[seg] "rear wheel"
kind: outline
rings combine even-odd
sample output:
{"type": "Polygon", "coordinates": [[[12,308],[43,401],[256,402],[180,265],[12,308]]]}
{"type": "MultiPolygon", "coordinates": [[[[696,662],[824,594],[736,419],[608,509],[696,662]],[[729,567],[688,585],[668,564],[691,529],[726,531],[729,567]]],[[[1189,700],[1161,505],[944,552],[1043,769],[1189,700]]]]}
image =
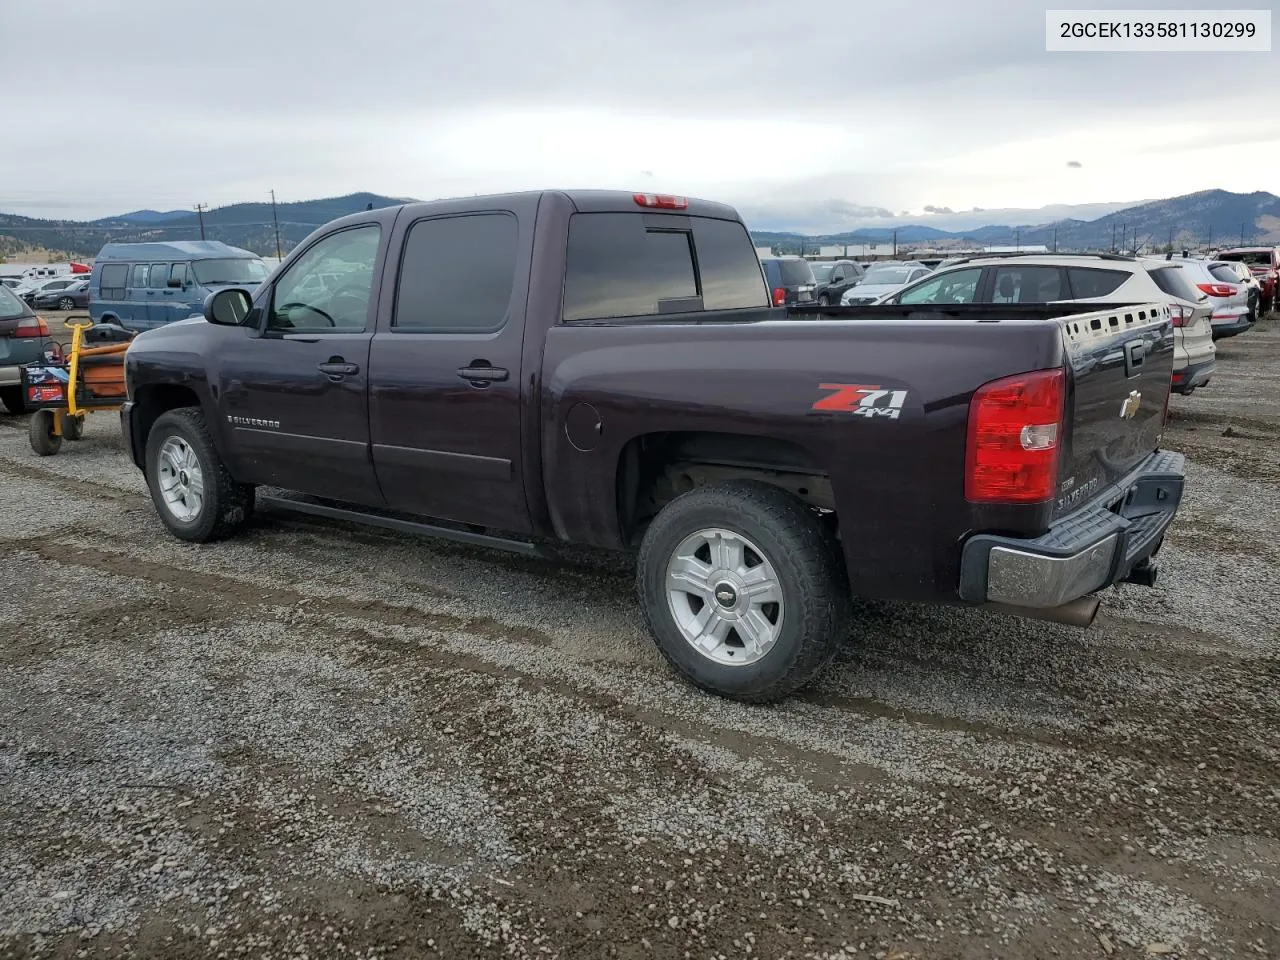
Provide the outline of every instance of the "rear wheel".
{"type": "Polygon", "coordinates": [[[694,685],[723,696],[749,702],[768,702],[785,697],[814,678],[849,634],[850,598],[838,545],[811,510],[783,490],[756,481],[736,481],[690,491],[670,502],[647,529],[638,562],[638,589],[646,621],[663,657],[694,685]]]}
{"type": "Polygon", "coordinates": [[[78,441],[82,439],[84,426],[84,416],[81,415],[73,417],[64,415],[62,422],[62,434],[65,439],[71,441],[78,441]]]}
{"type": "Polygon", "coordinates": [[[219,457],[201,412],[194,408],[180,408],[162,414],[153,425],[146,442],[145,473],[154,504],[161,519],[176,537],[191,542],[211,542],[236,534],[248,521],[252,512],[254,488],[236,482],[219,457]]]}
{"type": "Polygon", "coordinates": [[[21,386],[6,386],[0,388],[0,400],[7,411],[13,414],[21,414],[25,412],[25,404],[21,386]]]}
{"type": "Polygon", "coordinates": [[[29,427],[29,442],[34,452],[41,456],[49,456],[57,454],[61,447],[62,437],[54,434],[55,420],[55,415],[54,411],[47,409],[36,410],[31,419],[29,427]]]}
{"type": "Polygon", "coordinates": [[[61,311],[68,312],[73,310],[75,306],[74,300],[69,297],[63,297],[58,302],[58,309],[61,311]]]}

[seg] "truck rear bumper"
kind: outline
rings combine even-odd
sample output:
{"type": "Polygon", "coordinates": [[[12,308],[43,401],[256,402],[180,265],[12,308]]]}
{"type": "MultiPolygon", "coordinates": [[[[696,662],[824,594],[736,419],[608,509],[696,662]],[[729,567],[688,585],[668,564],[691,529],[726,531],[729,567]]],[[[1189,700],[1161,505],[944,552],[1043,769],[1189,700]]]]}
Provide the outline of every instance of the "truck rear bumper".
{"type": "Polygon", "coordinates": [[[1177,453],[1158,450],[1130,475],[1084,507],[1058,521],[1041,537],[1028,539],[980,534],[971,537],[963,547],[959,593],[965,601],[1032,608],[1055,608],[1128,578],[1135,568],[1143,566],[1158,549],[1182,499],[1185,457],[1177,453]]]}

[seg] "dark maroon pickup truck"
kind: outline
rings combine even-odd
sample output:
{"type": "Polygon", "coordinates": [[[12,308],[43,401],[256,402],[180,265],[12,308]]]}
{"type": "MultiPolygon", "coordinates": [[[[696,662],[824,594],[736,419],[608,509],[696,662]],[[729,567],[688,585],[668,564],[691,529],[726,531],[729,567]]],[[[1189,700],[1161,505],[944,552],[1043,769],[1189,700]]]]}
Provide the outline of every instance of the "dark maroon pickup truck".
{"type": "Polygon", "coordinates": [[[210,297],[203,315],[141,334],[127,352],[126,436],[164,523],[181,539],[203,542],[231,535],[246,523],[256,502],[537,554],[556,541],[636,552],[641,606],[661,653],[692,682],[726,696],[758,701],[781,698],[813,677],[850,632],[850,595],[966,604],[1087,626],[1098,606],[1097,591],[1120,581],[1154,582],[1153,557],[1182,497],[1183,458],[1161,450],[1173,354],[1172,326],[1165,304],[774,308],[747,230],[729,206],[661,195],[552,191],[413,204],[356,214],[317,230],[254,292],[227,288],[210,297]]]}

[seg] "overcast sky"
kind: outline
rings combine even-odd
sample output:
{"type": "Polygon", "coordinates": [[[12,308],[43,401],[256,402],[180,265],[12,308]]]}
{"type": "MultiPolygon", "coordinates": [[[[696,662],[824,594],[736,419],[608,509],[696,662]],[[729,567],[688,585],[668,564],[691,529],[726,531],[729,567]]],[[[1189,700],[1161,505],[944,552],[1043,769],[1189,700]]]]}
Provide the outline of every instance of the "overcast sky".
{"type": "MultiPolygon", "coordinates": [[[[1046,54],[1043,5],[991,0],[787,4],[772,0],[260,0],[0,0],[7,138],[0,165],[0,210],[30,215],[77,217],[262,199],[300,200],[364,190],[421,198],[543,187],[608,187],[672,191],[734,202],[755,225],[834,229],[908,211],[914,221],[944,223],[925,208],[958,211],[1143,200],[1213,188],[1280,191],[1280,54],[1046,54]]],[[[1125,6],[1198,6],[1130,0],[1125,6]]]]}

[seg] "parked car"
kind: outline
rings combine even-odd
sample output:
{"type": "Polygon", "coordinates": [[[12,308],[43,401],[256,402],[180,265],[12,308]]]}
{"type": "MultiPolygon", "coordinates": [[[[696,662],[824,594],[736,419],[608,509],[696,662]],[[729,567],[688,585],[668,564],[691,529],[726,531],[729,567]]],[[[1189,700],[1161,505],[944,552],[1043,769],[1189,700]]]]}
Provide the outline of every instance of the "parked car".
{"type": "Polygon", "coordinates": [[[1277,288],[1280,283],[1280,248],[1272,247],[1241,247],[1217,252],[1215,256],[1216,260],[1240,262],[1245,263],[1258,278],[1261,284],[1261,312],[1265,314],[1276,307],[1277,288]]]}
{"type": "Polygon", "coordinates": [[[953,307],[973,323],[905,307],[868,307],[857,322],[801,322],[772,301],[745,225],[730,206],[672,196],[587,191],[530,193],[410,204],[357,213],[314,231],[260,287],[221,289],[206,302],[203,322],[173,324],[139,334],[126,355],[129,398],[121,413],[127,448],[146,478],[159,519],[178,539],[204,543],[242,530],[256,503],[535,554],[550,540],[635,552],[641,608],[660,651],[689,681],[722,695],[753,701],[775,700],[806,683],[850,636],[850,595],[968,604],[1085,626],[1098,610],[1096,591],[1118,581],[1154,582],[1153,557],[1181,499],[1184,458],[1161,450],[1174,340],[1164,303],[1092,314],[1075,304],[953,307]],[[336,263],[348,264],[347,285],[313,300],[297,292],[336,263]]]}
{"type": "Polygon", "coordinates": [[[799,256],[784,256],[780,257],[765,258],[760,261],[774,306],[808,303],[815,301],[814,291],[817,284],[810,262],[799,256]]]}
{"type": "Polygon", "coordinates": [[[1213,275],[1209,268],[1210,260],[1189,256],[1166,255],[1162,261],[1180,264],[1198,290],[1206,296],[1212,309],[1211,318],[1213,337],[1217,339],[1233,336],[1246,331],[1252,327],[1253,315],[1248,302],[1248,287],[1241,283],[1225,282],[1213,275]]]}
{"type": "Polygon", "coordinates": [[[46,321],[33,313],[30,307],[6,286],[0,284],[0,401],[10,413],[23,413],[26,408],[22,391],[21,366],[45,359],[51,359],[61,355],[58,347],[50,337],[50,331],[46,321]]]}
{"type": "Polygon", "coordinates": [[[218,289],[231,285],[254,286],[267,278],[269,272],[261,258],[251,252],[216,241],[180,241],[172,242],[106,244],[94,262],[90,285],[89,314],[94,323],[113,323],[134,331],[146,330],[199,314],[206,296],[218,289]]]}
{"type": "Polygon", "coordinates": [[[65,312],[75,309],[87,309],[89,301],[89,278],[81,278],[75,282],[60,289],[52,289],[46,288],[32,297],[32,305],[37,309],[57,309],[65,312]]]}
{"type": "Polygon", "coordinates": [[[873,265],[859,282],[845,293],[840,300],[841,305],[863,305],[872,303],[885,296],[891,294],[904,285],[915,281],[929,274],[931,270],[917,262],[900,262],[886,261],[873,265]]]}
{"type": "Polygon", "coordinates": [[[865,276],[865,270],[856,262],[849,260],[839,260],[828,262],[814,262],[810,264],[816,283],[813,298],[820,304],[839,303],[843,294],[865,276]]]}
{"type": "Polygon", "coordinates": [[[21,278],[15,277],[4,277],[0,279],[0,284],[12,290],[22,285],[22,281],[21,278]]]}
{"type": "Polygon", "coordinates": [[[1174,358],[1172,380],[1176,392],[1187,394],[1208,383],[1217,366],[1209,299],[1182,271],[1179,263],[1160,261],[1142,261],[1124,255],[1008,254],[980,256],[961,260],[883,299],[883,303],[907,305],[989,303],[1053,303],[1067,301],[1086,303],[1140,303],[1155,300],[1169,303],[1174,331],[1174,358]]]}
{"type": "Polygon", "coordinates": [[[1217,279],[1223,282],[1243,285],[1246,289],[1251,322],[1256,322],[1261,314],[1261,282],[1244,263],[1236,261],[1223,261],[1213,260],[1208,263],[1209,272],[1217,279]]]}
{"type": "Polygon", "coordinates": [[[13,290],[27,305],[34,305],[36,298],[47,293],[59,293],[82,282],[85,278],[81,276],[62,275],[55,277],[44,277],[31,280],[13,290]]]}

